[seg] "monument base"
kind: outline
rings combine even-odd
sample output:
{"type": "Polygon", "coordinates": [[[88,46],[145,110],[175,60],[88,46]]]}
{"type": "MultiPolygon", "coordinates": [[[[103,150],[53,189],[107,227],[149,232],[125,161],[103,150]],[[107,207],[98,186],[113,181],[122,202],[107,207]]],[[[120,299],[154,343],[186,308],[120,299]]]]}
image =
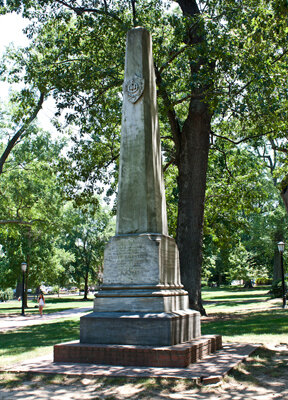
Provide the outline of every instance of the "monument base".
{"type": "Polygon", "coordinates": [[[171,346],[191,340],[201,336],[200,319],[200,314],[196,311],[188,309],[171,312],[153,313],[94,312],[80,318],[80,342],[84,344],[108,344],[162,346],[171,346]]]}
{"type": "Polygon", "coordinates": [[[86,363],[97,364],[127,366],[173,367],[178,368],[183,368],[187,367],[191,364],[197,362],[206,356],[222,348],[222,337],[218,335],[205,335],[191,341],[171,346],[156,347],[150,346],[116,345],[94,344],[84,344],[77,342],[71,342],[59,344],[54,346],[54,362],[86,363]]]}

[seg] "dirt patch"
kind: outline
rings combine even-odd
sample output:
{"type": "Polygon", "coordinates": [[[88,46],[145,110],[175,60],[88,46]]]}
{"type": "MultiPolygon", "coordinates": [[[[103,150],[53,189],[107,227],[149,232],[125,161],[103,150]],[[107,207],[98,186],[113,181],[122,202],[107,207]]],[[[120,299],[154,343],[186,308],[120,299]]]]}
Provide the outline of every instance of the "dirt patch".
{"type": "Polygon", "coordinates": [[[272,349],[261,348],[248,358],[246,362],[242,363],[220,382],[213,385],[196,385],[186,380],[164,379],[92,378],[70,377],[57,375],[52,376],[21,374],[11,374],[7,373],[0,375],[0,400],[15,399],[26,399],[37,400],[41,399],[62,400],[122,400],[129,399],[134,400],[138,399],[149,400],[153,399],[158,400],[174,399],[189,400],[206,399],[217,400],[221,399],[226,400],[257,400],[288,399],[288,349],[286,343],[272,349]]]}

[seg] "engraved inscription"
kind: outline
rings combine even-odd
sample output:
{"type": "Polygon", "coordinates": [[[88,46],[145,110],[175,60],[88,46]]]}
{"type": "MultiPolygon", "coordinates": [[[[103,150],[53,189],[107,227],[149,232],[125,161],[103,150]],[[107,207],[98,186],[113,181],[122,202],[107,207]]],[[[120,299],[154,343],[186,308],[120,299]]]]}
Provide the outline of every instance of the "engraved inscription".
{"type": "Polygon", "coordinates": [[[136,75],[125,83],[124,84],[124,91],[127,95],[130,102],[135,103],[139,100],[143,93],[144,89],[144,79],[136,75]]]}
{"type": "Polygon", "coordinates": [[[153,242],[148,239],[136,237],[130,238],[126,237],[121,240],[111,241],[107,247],[106,246],[104,261],[104,275],[103,280],[105,284],[157,284],[159,281],[159,249],[153,242]]]}

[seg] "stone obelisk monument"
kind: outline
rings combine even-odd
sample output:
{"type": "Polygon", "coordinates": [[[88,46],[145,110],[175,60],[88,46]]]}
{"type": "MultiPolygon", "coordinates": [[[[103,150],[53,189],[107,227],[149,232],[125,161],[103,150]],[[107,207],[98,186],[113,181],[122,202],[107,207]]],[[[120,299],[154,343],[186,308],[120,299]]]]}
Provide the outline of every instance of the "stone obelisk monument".
{"type": "Polygon", "coordinates": [[[164,183],[162,171],[160,139],[156,98],[156,88],[152,50],[151,36],[147,30],[142,28],[135,28],[128,33],[126,47],[125,76],[123,88],[123,101],[118,198],[117,211],[116,234],[110,241],[105,250],[104,261],[103,286],[94,300],[94,313],[81,319],[80,342],[85,343],[101,343],[155,345],[172,345],[200,336],[199,312],[189,310],[187,294],[180,282],[178,251],[174,240],[168,236],[164,183]]]}
{"type": "MultiPolygon", "coordinates": [[[[80,345],[70,345],[71,355],[76,347],[81,354],[79,361],[139,365],[161,365],[156,349],[165,346],[166,350],[187,342],[201,337],[199,313],[189,309],[188,296],[180,281],[179,261],[178,250],[174,239],[168,236],[166,209],[156,97],[156,90],[151,37],[146,29],[139,27],[128,32],[126,46],[125,77],[123,88],[123,101],[119,180],[116,233],[106,246],[104,257],[103,285],[95,296],[93,313],[81,318],[80,325],[80,345]],[[147,356],[146,362],[138,359],[144,345],[147,356]],[[129,349],[131,353],[128,358],[123,356],[129,349]],[[89,348],[89,355],[82,355],[89,348]],[[118,359],[114,354],[118,351],[118,359]]],[[[56,349],[55,361],[75,361],[75,357],[63,356],[59,356],[61,349],[56,349]]],[[[186,361],[177,365],[190,364],[186,361]]]]}

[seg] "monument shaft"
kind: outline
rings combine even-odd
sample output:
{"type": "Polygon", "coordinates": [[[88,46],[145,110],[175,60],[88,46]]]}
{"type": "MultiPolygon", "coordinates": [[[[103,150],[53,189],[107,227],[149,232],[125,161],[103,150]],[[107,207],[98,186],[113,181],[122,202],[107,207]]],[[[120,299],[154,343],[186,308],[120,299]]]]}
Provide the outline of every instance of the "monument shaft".
{"type": "Polygon", "coordinates": [[[200,336],[200,316],[198,312],[190,310],[187,292],[183,288],[180,281],[179,256],[175,240],[168,236],[165,194],[162,169],[160,140],[157,111],[155,79],[151,37],[148,31],[143,28],[135,28],[128,32],[126,46],[125,79],[123,87],[122,133],[121,142],[116,234],[107,244],[104,255],[104,263],[103,284],[100,290],[95,296],[93,313],[80,319],[80,342],[90,344],[151,345],[164,346],[178,344],[200,336]]]}
{"type": "Polygon", "coordinates": [[[125,79],[123,87],[123,102],[119,181],[118,194],[116,234],[147,233],[159,233],[168,236],[165,195],[161,161],[161,151],[156,96],[155,78],[152,51],[152,45],[150,33],[142,28],[137,28],[130,31],[127,36],[125,68],[125,79]]]}

